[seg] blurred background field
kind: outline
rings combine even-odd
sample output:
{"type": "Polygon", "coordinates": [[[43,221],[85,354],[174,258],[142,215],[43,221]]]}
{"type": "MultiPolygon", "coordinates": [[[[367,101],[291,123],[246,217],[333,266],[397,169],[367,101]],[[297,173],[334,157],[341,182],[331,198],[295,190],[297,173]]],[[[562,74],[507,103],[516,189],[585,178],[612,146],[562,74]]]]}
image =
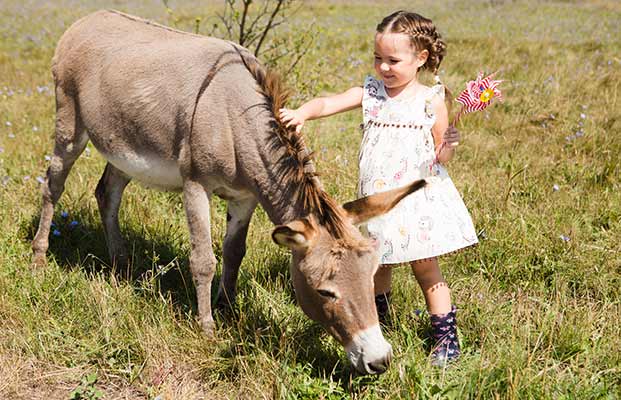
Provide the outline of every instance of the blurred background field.
{"type": "MultiPolygon", "coordinates": [[[[449,171],[473,216],[481,241],[477,248],[440,260],[457,305],[464,354],[460,362],[444,371],[428,366],[424,301],[407,267],[395,270],[395,325],[385,332],[396,353],[389,372],[374,378],[352,376],[343,350],[296,307],[288,273],[288,253],[270,241],[271,224],[261,209],[254,216],[248,238],[248,253],[241,268],[236,319],[220,321],[216,339],[203,338],[196,322],[194,291],[188,269],[188,237],[180,194],[156,192],[132,182],[126,191],[120,217],[122,229],[132,249],[136,279],[119,282],[110,272],[104,236],[93,192],[105,164],[91,144],[71,172],[55,215],[56,233],[50,237],[49,266],[44,270],[30,269],[30,244],[39,218],[40,186],[53,146],[54,90],[49,66],[58,38],[72,22],[92,11],[109,7],[188,31],[210,32],[221,1],[168,1],[128,0],[51,2],[3,0],[0,9],[0,361],[0,399],[155,399],[246,398],[250,399],[519,398],[621,399],[621,169],[620,165],[621,139],[621,3],[612,0],[570,1],[306,1],[273,38],[291,44],[305,35],[312,39],[305,55],[285,77],[294,90],[292,107],[319,94],[334,93],[362,83],[364,76],[373,72],[373,32],[383,16],[403,7],[431,17],[449,45],[440,76],[455,94],[482,69],[504,79],[505,102],[461,121],[462,143],[449,171]]],[[[355,197],[360,110],[305,124],[305,131],[327,190],[342,203],[355,197]]],[[[213,209],[215,251],[220,258],[226,205],[216,198],[213,209]]],[[[286,72],[293,61],[285,55],[275,67],[286,72]]]]}

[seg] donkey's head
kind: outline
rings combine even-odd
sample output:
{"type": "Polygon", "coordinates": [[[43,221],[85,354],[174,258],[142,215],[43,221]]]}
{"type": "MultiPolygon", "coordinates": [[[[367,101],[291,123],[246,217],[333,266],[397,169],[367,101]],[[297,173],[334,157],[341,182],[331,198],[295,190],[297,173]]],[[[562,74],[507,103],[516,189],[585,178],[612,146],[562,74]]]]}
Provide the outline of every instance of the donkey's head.
{"type": "Polygon", "coordinates": [[[392,355],[392,349],[381,333],[374,301],[374,287],[373,278],[378,266],[378,257],[374,244],[362,236],[355,225],[387,212],[408,194],[424,186],[425,181],[416,181],[409,186],[359,199],[343,205],[346,217],[345,231],[342,238],[337,238],[312,215],[276,227],[272,234],[274,241],[291,249],[293,255],[291,273],[298,302],[305,313],[312,319],[322,324],[328,332],[344,346],[350,361],[357,371],[364,374],[375,374],[385,372],[392,355]]]}

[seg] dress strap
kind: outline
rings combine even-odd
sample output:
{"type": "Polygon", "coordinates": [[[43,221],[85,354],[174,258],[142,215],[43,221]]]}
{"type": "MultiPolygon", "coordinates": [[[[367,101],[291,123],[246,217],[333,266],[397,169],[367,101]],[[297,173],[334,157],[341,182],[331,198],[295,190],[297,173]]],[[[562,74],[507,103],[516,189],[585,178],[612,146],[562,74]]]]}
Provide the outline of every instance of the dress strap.
{"type": "Polygon", "coordinates": [[[445,90],[444,85],[440,83],[440,84],[433,85],[430,89],[430,94],[428,98],[430,99],[436,96],[439,96],[443,101],[445,97],[445,90]]]}

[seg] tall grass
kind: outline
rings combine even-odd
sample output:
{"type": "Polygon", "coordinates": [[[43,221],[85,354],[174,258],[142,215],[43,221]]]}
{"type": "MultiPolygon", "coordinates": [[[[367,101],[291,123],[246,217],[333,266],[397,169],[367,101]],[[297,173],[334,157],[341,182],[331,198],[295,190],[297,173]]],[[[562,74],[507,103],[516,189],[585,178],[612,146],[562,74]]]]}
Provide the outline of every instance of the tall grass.
{"type": "MultiPolygon", "coordinates": [[[[136,279],[119,282],[110,271],[103,232],[93,192],[105,162],[92,147],[75,164],[54,217],[59,236],[50,236],[49,266],[41,271],[30,269],[30,242],[36,229],[40,204],[38,176],[44,175],[53,142],[54,100],[49,64],[57,39],[74,20],[98,8],[116,8],[192,31],[195,17],[213,15],[219,2],[170,2],[177,17],[174,22],[160,4],[138,0],[122,2],[61,0],[51,3],[5,0],[0,10],[0,342],[0,399],[68,398],[75,388],[85,397],[94,393],[79,386],[87,375],[96,373],[97,382],[87,384],[102,391],[105,399],[319,398],[521,398],[613,399],[621,397],[621,236],[620,155],[621,7],[616,1],[522,1],[308,2],[281,35],[295,34],[295,26],[314,19],[320,31],[316,42],[295,73],[287,77],[296,90],[292,106],[315,95],[336,92],[358,84],[372,71],[372,34],[381,17],[398,8],[410,8],[433,19],[450,46],[440,74],[455,93],[480,70],[499,71],[507,101],[479,115],[468,115],[460,127],[464,139],[449,170],[472,214],[482,241],[477,248],[440,260],[459,310],[458,319],[464,354],[460,362],[443,371],[429,367],[424,300],[406,267],[395,270],[394,326],[385,332],[396,353],[389,372],[374,378],[353,376],[341,347],[305,316],[294,302],[286,252],[270,242],[271,224],[261,209],[255,214],[248,237],[249,250],[241,268],[236,316],[219,321],[216,339],[204,338],[196,321],[195,295],[188,269],[188,235],[179,194],[154,192],[132,183],[125,193],[120,220],[133,254],[136,279]]],[[[360,112],[352,112],[306,124],[305,130],[327,190],[342,202],[355,195],[360,112]]],[[[213,213],[215,252],[220,260],[225,203],[215,199],[213,213]]]]}

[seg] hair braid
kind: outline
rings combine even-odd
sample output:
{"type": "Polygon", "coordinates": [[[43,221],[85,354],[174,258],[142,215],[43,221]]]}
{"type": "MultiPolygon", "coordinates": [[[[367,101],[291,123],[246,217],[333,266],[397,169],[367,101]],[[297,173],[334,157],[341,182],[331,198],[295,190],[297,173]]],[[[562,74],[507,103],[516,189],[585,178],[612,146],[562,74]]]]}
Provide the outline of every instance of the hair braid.
{"type": "MultiPolygon", "coordinates": [[[[431,20],[416,13],[400,10],[384,18],[377,26],[376,31],[379,33],[403,33],[409,36],[411,41],[412,47],[417,51],[427,50],[428,54],[427,60],[418,70],[430,70],[436,76],[436,83],[440,83],[438,76],[439,67],[446,53],[446,44],[439,33],[431,20]]],[[[449,89],[446,85],[441,85],[444,86],[445,102],[450,113],[452,95],[449,89]]]]}

